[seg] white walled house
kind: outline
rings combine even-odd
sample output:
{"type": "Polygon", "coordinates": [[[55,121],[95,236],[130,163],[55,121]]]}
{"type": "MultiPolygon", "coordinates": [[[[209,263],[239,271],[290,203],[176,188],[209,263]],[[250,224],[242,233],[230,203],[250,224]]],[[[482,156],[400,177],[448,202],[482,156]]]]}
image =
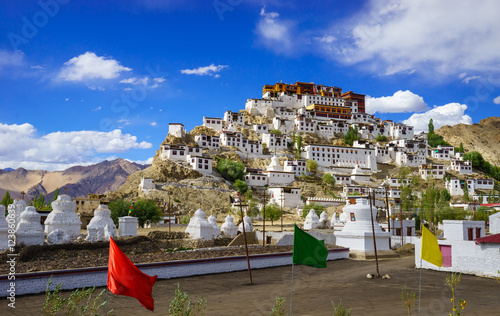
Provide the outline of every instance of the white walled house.
{"type": "Polygon", "coordinates": [[[239,112],[226,111],[224,114],[224,120],[226,123],[226,125],[231,125],[229,124],[237,125],[241,125],[241,126],[245,125],[244,118],[244,112],[237,113],[239,112]]]}
{"type": "Polygon", "coordinates": [[[309,119],[299,115],[299,116],[296,117],[294,121],[295,125],[295,130],[299,132],[300,133],[316,133],[317,131],[317,127],[318,123],[317,121],[313,119],[309,119]]]}
{"type": "Polygon", "coordinates": [[[398,166],[402,166],[417,167],[426,163],[426,158],[424,155],[417,153],[407,153],[399,151],[395,151],[395,162],[398,166]]]}
{"type": "Polygon", "coordinates": [[[301,157],[313,160],[317,162],[319,166],[326,167],[333,166],[354,167],[358,165],[363,168],[367,168],[373,171],[377,170],[375,151],[375,149],[338,146],[316,145],[306,145],[301,157]]]}
{"type": "Polygon", "coordinates": [[[367,113],[355,112],[353,112],[350,120],[349,121],[350,124],[360,123],[363,124],[376,124],[377,122],[376,118],[372,115],[367,113]]]}
{"type": "Polygon", "coordinates": [[[261,124],[253,124],[253,126],[252,127],[255,132],[261,134],[270,132],[269,131],[269,127],[267,125],[261,124]]]}
{"type": "Polygon", "coordinates": [[[245,176],[245,181],[249,186],[256,187],[262,187],[268,184],[268,180],[267,175],[262,173],[262,171],[258,172],[248,172],[245,176]]]}
{"type": "Polygon", "coordinates": [[[275,108],[275,116],[278,118],[292,120],[296,115],[296,110],[285,107],[279,107],[275,108]]]}
{"type": "Polygon", "coordinates": [[[236,132],[223,131],[220,135],[220,140],[221,146],[227,146],[225,147],[233,146],[237,148],[241,151],[245,153],[262,154],[262,141],[251,141],[243,137],[243,134],[236,132]]]}
{"type": "Polygon", "coordinates": [[[375,147],[376,162],[379,163],[388,163],[392,161],[394,159],[391,157],[391,153],[393,150],[393,148],[388,146],[379,146],[378,143],[376,149],[375,147]]]}
{"type": "Polygon", "coordinates": [[[463,190],[466,186],[469,196],[475,195],[476,188],[477,189],[485,190],[489,191],[494,188],[494,179],[469,179],[461,180],[456,178],[445,181],[445,186],[449,193],[453,196],[460,196],[464,194],[463,190]]]}
{"type": "Polygon", "coordinates": [[[451,165],[450,169],[456,171],[460,174],[472,174],[472,161],[469,160],[465,161],[453,159],[452,161],[451,159],[451,165]]]}
{"type": "Polygon", "coordinates": [[[274,117],[273,120],[273,129],[279,130],[283,134],[288,134],[293,132],[295,127],[294,122],[295,121],[284,119],[282,119],[274,117]]]}
{"type": "Polygon", "coordinates": [[[273,156],[269,165],[266,171],[262,172],[267,176],[269,185],[286,185],[295,181],[295,172],[290,172],[284,171],[281,165],[277,156],[273,156]]]}
{"type": "Polygon", "coordinates": [[[352,184],[351,175],[346,175],[332,174],[332,175],[335,179],[335,184],[338,184],[350,186],[352,184]]]}
{"type": "Polygon", "coordinates": [[[186,159],[188,163],[192,166],[193,170],[195,170],[205,174],[209,174],[212,173],[212,158],[200,156],[188,155],[186,159]]]}
{"type": "Polygon", "coordinates": [[[284,166],[283,170],[287,172],[294,172],[296,176],[302,176],[306,174],[306,161],[304,160],[296,160],[290,161],[292,160],[287,160],[284,162],[284,166]]]}
{"type": "Polygon", "coordinates": [[[445,171],[444,166],[443,164],[423,164],[419,166],[419,173],[422,179],[426,180],[429,179],[442,179],[444,175],[445,171]]]}
{"type": "Polygon", "coordinates": [[[402,179],[402,181],[400,181],[400,179],[392,177],[390,178],[388,177],[383,183],[388,185],[389,187],[393,187],[398,188],[402,186],[403,185],[408,185],[411,181],[411,179],[402,179]]]}
{"type": "Polygon", "coordinates": [[[444,146],[438,145],[437,149],[432,149],[431,151],[431,155],[433,158],[447,160],[453,159],[455,157],[454,148],[453,146],[444,146]]]}
{"type": "Polygon", "coordinates": [[[443,226],[444,238],[448,240],[461,240],[459,241],[467,240],[471,241],[485,236],[485,221],[476,221],[454,220],[443,220],[443,226]]]}
{"type": "Polygon", "coordinates": [[[221,118],[215,118],[207,117],[203,116],[203,126],[210,128],[218,132],[221,132],[223,129],[223,119],[221,118]]]}
{"type": "Polygon", "coordinates": [[[220,148],[220,137],[218,136],[209,136],[205,134],[200,134],[195,136],[195,141],[197,145],[203,148],[213,149],[217,149],[220,148]]]}
{"type": "Polygon", "coordinates": [[[389,131],[388,132],[389,136],[395,139],[413,139],[414,135],[414,130],[412,126],[406,126],[408,125],[393,122],[389,122],[388,127],[389,127],[389,131]]]}
{"type": "Polygon", "coordinates": [[[265,133],[263,134],[262,135],[262,143],[265,143],[271,152],[283,150],[287,149],[287,136],[285,135],[278,135],[274,133],[265,133]]]}
{"type": "Polygon", "coordinates": [[[268,187],[272,197],[276,200],[277,204],[280,206],[291,208],[295,208],[304,204],[302,201],[300,188],[286,187],[268,187]]]}
{"type": "Polygon", "coordinates": [[[184,125],[180,123],[169,123],[169,129],[168,134],[179,138],[183,138],[185,135],[184,125]]]}
{"type": "Polygon", "coordinates": [[[139,186],[139,190],[143,191],[142,192],[147,194],[148,193],[152,190],[155,189],[155,185],[152,178],[146,178],[142,177],[139,186]]]}

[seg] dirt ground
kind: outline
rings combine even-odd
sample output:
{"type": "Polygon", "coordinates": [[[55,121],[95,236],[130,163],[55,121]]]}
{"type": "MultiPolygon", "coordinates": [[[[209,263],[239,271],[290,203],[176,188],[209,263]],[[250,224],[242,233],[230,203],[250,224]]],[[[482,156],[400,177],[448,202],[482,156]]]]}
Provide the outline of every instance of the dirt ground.
{"type": "MultiPolygon", "coordinates": [[[[352,308],[352,315],[408,315],[400,299],[401,289],[406,282],[408,289],[418,292],[419,270],[414,269],[414,256],[408,256],[403,258],[380,261],[379,265],[381,275],[389,274],[392,279],[367,279],[366,274],[375,272],[375,263],[371,261],[338,260],[328,262],[327,269],[318,269],[302,266],[295,266],[294,271],[293,315],[333,315],[332,300],[338,303],[341,299],[343,305],[352,308]]],[[[252,274],[254,285],[249,285],[248,271],[165,280],[160,280],[154,285],[155,314],[168,315],[168,308],[177,284],[195,300],[202,295],[208,300],[206,315],[269,315],[276,295],[286,298],[285,306],[288,314],[290,305],[290,289],[292,268],[288,266],[275,268],[252,270],[252,274]]],[[[500,285],[493,279],[463,275],[457,293],[457,298],[466,300],[468,304],[462,315],[500,315],[500,285]]],[[[422,305],[421,315],[447,315],[451,311],[450,292],[444,284],[448,273],[423,270],[422,277],[422,305]]],[[[43,301],[43,294],[16,298],[16,311],[7,308],[7,300],[0,300],[0,315],[40,315],[43,301]]],[[[136,299],[110,294],[108,302],[110,308],[114,309],[114,315],[147,315],[151,313],[141,306],[136,299]]],[[[418,315],[418,301],[417,300],[411,314],[418,315]]]]}

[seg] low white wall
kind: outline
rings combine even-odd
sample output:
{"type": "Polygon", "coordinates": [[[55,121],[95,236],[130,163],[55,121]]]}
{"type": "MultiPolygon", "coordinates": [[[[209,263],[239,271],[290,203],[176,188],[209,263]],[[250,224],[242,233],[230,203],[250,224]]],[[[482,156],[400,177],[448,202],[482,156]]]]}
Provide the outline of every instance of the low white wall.
{"type": "MultiPolygon", "coordinates": [[[[482,243],[476,245],[474,241],[442,240],[438,240],[439,245],[451,245],[452,259],[452,267],[438,267],[422,259],[422,268],[442,271],[457,272],[492,277],[499,277],[500,263],[500,253],[499,255],[500,244],[482,243]]],[[[417,268],[420,268],[421,241],[419,237],[418,240],[415,244],[415,263],[417,268]]]]}
{"type": "MultiPolygon", "coordinates": [[[[15,295],[35,294],[45,292],[50,276],[53,275],[52,291],[54,290],[57,284],[62,283],[63,290],[68,290],[85,287],[99,287],[106,286],[107,282],[107,267],[97,267],[99,268],[76,269],[34,273],[18,274],[15,276],[15,280],[9,280],[7,275],[0,275],[0,292],[3,293],[2,297],[8,296],[11,282],[15,282],[15,295]]],[[[209,274],[222,273],[247,270],[246,256],[237,256],[235,257],[229,257],[168,262],[144,264],[138,264],[137,267],[143,272],[149,275],[158,275],[158,279],[167,279],[209,274]]],[[[292,252],[285,253],[254,255],[250,255],[250,263],[251,269],[267,268],[272,267],[283,266],[292,264],[292,252]]],[[[338,249],[329,249],[327,261],[349,258],[349,248],[340,248],[338,249]]]]}
{"type": "MultiPolygon", "coordinates": [[[[401,247],[401,236],[391,236],[391,249],[396,249],[400,247],[401,247]]],[[[415,244],[417,241],[419,244],[420,240],[418,237],[412,236],[404,236],[403,239],[403,244],[408,244],[406,243],[415,244]]]]}

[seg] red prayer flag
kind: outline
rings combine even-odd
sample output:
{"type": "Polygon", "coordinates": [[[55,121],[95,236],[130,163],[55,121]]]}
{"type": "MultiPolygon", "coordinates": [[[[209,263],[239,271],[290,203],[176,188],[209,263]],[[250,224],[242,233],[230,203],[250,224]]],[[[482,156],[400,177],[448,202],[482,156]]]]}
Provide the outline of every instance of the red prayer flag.
{"type": "Polygon", "coordinates": [[[152,289],[156,281],[158,276],[156,275],[152,277],[141,272],[130,260],[116,244],[110,236],[109,260],[108,267],[108,275],[107,286],[110,291],[115,294],[133,297],[139,300],[140,303],[149,310],[154,311],[154,300],[152,296],[152,289]]]}

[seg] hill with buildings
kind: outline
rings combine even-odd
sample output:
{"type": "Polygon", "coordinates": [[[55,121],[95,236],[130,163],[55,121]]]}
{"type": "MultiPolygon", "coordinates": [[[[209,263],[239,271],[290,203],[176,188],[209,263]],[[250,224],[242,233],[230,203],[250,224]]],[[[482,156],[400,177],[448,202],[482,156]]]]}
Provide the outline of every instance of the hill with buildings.
{"type": "Polygon", "coordinates": [[[62,171],[27,170],[23,168],[19,168],[11,171],[5,171],[0,174],[0,196],[3,196],[8,189],[12,197],[18,198],[21,192],[25,192],[27,201],[36,195],[42,194],[46,195],[46,200],[51,200],[54,192],[58,187],[61,192],[66,188],[66,194],[74,197],[85,196],[89,193],[101,194],[116,190],[124,183],[129,175],[145,168],[146,166],[134,163],[119,158],[112,161],[104,161],[93,165],[85,166],[75,166],[62,171]]]}
{"type": "MultiPolygon", "coordinates": [[[[202,208],[210,213],[226,214],[230,206],[230,197],[235,195],[236,189],[232,182],[226,181],[216,170],[220,160],[227,159],[244,164],[244,179],[258,203],[269,203],[270,199],[290,212],[301,209],[306,201],[318,203],[337,209],[342,208],[348,195],[366,193],[372,189],[378,199],[376,205],[382,210],[386,209],[385,194],[387,186],[390,213],[398,210],[402,192],[400,187],[413,177],[422,179],[416,191],[435,186],[441,190],[446,189],[455,200],[461,200],[466,190],[468,199],[485,199],[495,187],[495,182],[473,168],[470,161],[463,161],[461,153],[456,153],[454,147],[440,146],[432,148],[428,145],[426,133],[417,134],[412,126],[378,118],[365,112],[365,96],[351,91],[343,92],[341,88],[310,83],[297,82],[293,84],[278,83],[264,86],[261,98],[248,98],[243,109],[225,112],[219,117],[200,116],[200,125],[188,132],[182,123],[170,123],[168,133],[159,148],[150,167],[130,175],[122,187],[108,195],[109,199],[123,198],[127,199],[150,198],[163,205],[170,200],[175,211],[180,215],[202,208]],[[335,179],[335,186],[329,185],[322,179],[327,173],[335,179]],[[399,178],[400,170],[405,170],[407,178],[401,183],[399,178]],[[268,198],[264,202],[264,190],[268,198]]],[[[466,151],[489,145],[485,142],[487,129],[494,129],[494,118],[490,118],[478,125],[485,125],[475,141],[463,143],[466,151]]],[[[437,131],[440,135],[447,127],[437,131]]]]}
{"type": "Polygon", "coordinates": [[[436,133],[443,136],[444,140],[454,146],[459,147],[461,142],[466,151],[478,151],[484,158],[484,159],[495,165],[500,166],[500,117],[490,117],[482,120],[477,124],[468,125],[464,124],[459,124],[452,126],[444,126],[435,131],[436,133]]]}

